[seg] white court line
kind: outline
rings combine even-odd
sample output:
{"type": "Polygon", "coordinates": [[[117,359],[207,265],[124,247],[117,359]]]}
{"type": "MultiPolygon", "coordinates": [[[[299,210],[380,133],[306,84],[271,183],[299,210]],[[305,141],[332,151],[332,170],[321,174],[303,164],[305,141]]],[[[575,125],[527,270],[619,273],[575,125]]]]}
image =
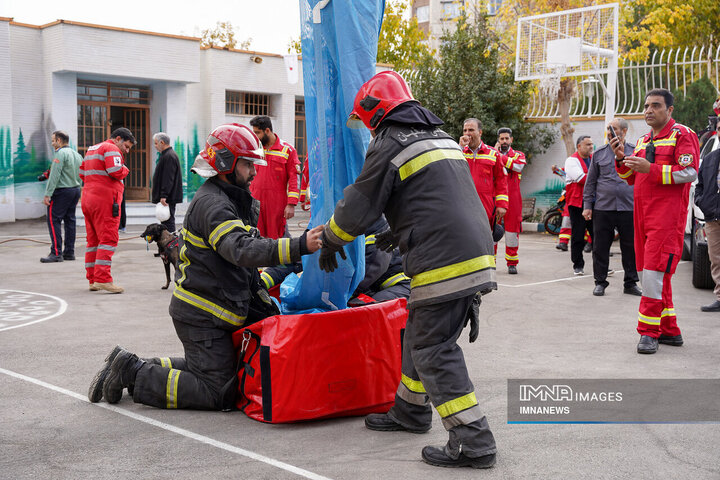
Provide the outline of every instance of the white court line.
{"type": "MultiPolygon", "coordinates": [[[[312,480],[330,480],[329,478],[314,473],[251,451],[240,448],[173,425],[167,424],[113,405],[102,403],[96,403],[91,405],[109,410],[139,421],[191,439],[229,452],[246,457],[312,480]]],[[[19,373],[0,368],[0,373],[37,385],[87,403],[90,403],[86,396],[71,391],[19,373]]]]}
{"type": "Polygon", "coordinates": [[[55,313],[47,317],[36,320],[29,322],[11,326],[0,328],[0,332],[12,329],[24,327],[30,325],[48,320],[56,317],[63,314],[66,310],[68,305],[67,302],[60,298],[51,295],[34,292],[30,292],[14,290],[4,289],[0,289],[0,291],[10,292],[14,292],[33,295],[38,295],[48,297],[54,299],[60,303],[60,309],[55,313]]]}

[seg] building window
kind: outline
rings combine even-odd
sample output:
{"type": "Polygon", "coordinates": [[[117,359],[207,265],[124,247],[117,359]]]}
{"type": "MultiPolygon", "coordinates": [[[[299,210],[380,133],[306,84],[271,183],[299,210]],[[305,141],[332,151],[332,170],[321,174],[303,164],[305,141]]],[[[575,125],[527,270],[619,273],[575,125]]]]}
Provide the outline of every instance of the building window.
{"type": "Polygon", "coordinates": [[[297,99],[295,102],[295,147],[301,164],[304,162],[304,158],[307,152],[306,137],[306,130],[305,107],[304,99],[297,99]]]}
{"type": "Polygon", "coordinates": [[[98,82],[82,80],[78,80],[77,87],[77,99],[81,101],[108,102],[118,104],[128,104],[149,105],[151,97],[149,87],[98,82]]]}
{"type": "Polygon", "coordinates": [[[429,6],[421,6],[423,7],[418,7],[416,10],[416,14],[417,22],[419,23],[428,22],[429,20],[429,6]]]}
{"type": "Polygon", "coordinates": [[[464,2],[456,0],[447,0],[441,2],[441,14],[443,19],[451,19],[459,17],[461,14],[461,8],[464,2]]]}
{"type": "Polygon", "coordinates": [[[497,14],[503,2],[503,0],[488,0],[487,7],[488,14],[489,16],[493,16],[497,14]]]}
{"type": "Polygon", "coordinates": [[[235,91],[226,91],[226,114],[235,115],[241,115],[254,116],[261,115],[270,116],[270,95],[235,91]]]}

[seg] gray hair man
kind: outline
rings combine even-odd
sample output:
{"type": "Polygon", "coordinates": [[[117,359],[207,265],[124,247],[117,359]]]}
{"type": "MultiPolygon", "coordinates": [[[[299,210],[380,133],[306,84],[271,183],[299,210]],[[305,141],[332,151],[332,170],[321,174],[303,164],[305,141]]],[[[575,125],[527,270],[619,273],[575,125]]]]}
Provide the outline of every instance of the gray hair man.
{"type": "Polygon", "coordinates": [[[170,232],[174,232],[176,228],[175,223],[175,214],[176,204],[183,202],[182,176],[179,159],[170,144],[170,138],[165,132],[159,132],[153,135],[153,141],[156,149],[159,153],[157,164],[153,175],[151,201],[156,204],[160,203],[165,206],[168,206],[170,211],[170,217],[166,220],[162,222],[170,232]]]}

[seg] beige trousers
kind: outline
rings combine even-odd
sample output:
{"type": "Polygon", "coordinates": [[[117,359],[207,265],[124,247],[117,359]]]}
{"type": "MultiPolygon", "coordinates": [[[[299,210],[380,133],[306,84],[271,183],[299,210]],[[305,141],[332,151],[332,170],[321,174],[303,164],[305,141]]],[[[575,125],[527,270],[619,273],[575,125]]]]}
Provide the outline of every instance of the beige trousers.
{"type": "Polygon", "coordinates": [[[720,299],[720,221],[713,221],[705,223],[705,231],[707,236],[708,246],[708,252],[711,264],[711,274],[715,284],[714,292],[719,301],[720,299]]]}

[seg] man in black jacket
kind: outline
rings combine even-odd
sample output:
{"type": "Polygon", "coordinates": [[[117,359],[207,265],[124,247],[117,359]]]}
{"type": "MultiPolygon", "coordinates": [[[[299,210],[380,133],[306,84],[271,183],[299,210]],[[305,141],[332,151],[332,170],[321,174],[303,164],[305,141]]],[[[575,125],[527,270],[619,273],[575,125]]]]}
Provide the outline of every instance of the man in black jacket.
{"type": "Polygon", "coordinates": [[[720,149],[716,149],[703,159],[699,169],[698,182],[695,188],[694,202],[702,210],[705,220],[705,232],[707,236],[708,252],[711,264],[711,273],[715,284],[714,293],[717,299],[709,305],[701,306],[701,311],[708,312],[720,312],[720,180],[719,175],[720,149]]]}
{"type": "Polygon", "coordinates": [[[160,203],[165,206],[169,206],[170,216],[167,220],[162,222],[168,229],[171,233],[175,231],[175,214],[176,204],[183,202],[182,175],[178,156],[170,145],[170,138],[166,133],[160,132],[153,135],[153,140],[155,147],[160,154],[157,163],[153,176],[152,183],[152,187],[151,202],[155,204],[160,203]]]}
{"type": "Polygon", "coordinates": [[[104,398],[109,403],[116,403],[121,399],[123,388],[132,389],[133,401],[147,405],[171,409],[179,408],[213,410],[226,410],[234,408],[237,389],[237,358],[232,339],[233,332],[273,314],[279,313],[260,283],[258,267],[292,263],[321,247],[320,235],[324,226],[315,227],[298,238],[269,239],[260,237],[256,226],[260,205],[250,196],[249,186],[255,175],[255,164],[265,164],[262,145],[250,128],[236,124],[219,126],[208,136],[205,147],[193,165],[192,171],[208,179],[198,190],[189,207],[180,237],[180,265],[176,272],[174,293],[169,310],[177,334],[185,351],[185,357],[144,360],[118,346],[107,357],[105,363],[91,384],[88,397],[92,403],[104,398]]]}
{"type": "Polygon", "coordinates": [[[407,84],[397,72],[385,71],[377,74],[362,86],[356,97],[348,126],[366,126],[374,137],[369,144],[362,171],[354,183],[346,188],[323,232],[323,246],[319,260],[322,270],[331,271],[337,267],[336,251],[344,258],[343,246],[362,233],[384,213],[391,230],[376,235],[376,243],[385,247],[398,246],[403,257],[403,270],[411,279],[411,292],[408,304],[409,314],[403,342],[401,379],[393,406],[387,414],[371,414],[364,419],[367,428],[380,431],[428,432],[432,423],[432,401],[449,433],[449,442],[442,448],[426,446],[422,452],[423,461],[436,466],[486,468],[495,464],[496,444],[486,418],[480,407],[457,340],[467,321],[471,322],[471,342],[478,337],[478,293],[496,289],[493,244],[488,220],[474,186],[468,165],[458,144],[438,126],[444,122],[413,99],[407,84]]]}

